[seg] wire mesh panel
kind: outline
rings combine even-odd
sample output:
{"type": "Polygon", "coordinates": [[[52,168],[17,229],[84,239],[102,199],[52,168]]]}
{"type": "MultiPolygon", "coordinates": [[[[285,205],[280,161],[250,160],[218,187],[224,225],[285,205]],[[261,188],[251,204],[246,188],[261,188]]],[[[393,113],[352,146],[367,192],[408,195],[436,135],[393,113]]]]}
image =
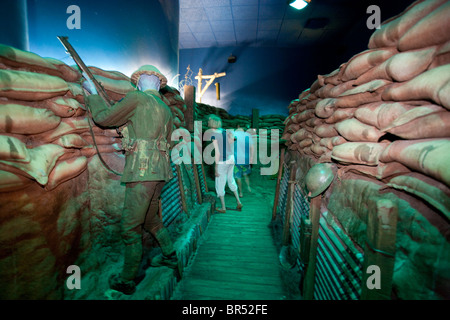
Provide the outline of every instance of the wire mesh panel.
{"type": "MultiPolygon", "coordinates": [[[[291,231],[291,235],[292,243],[294,247],[297,251],[300,250],[301,244],[301,235],[300,231],[302,226],[302,221],[309,217],[309,213],[310,209],[309,203],[307,200],[300,187],[296,184],[294,188],[294,206],[293,223],[291,231]]],[[[297,264],[297,268],[301,273],[304,269],[304,263],[301,259],[301,255],[298,255],[297,264]]]]}
{"type": "Polygon", "coordinates": [[[289,167],[285,164],[283,164],[283,172],[284,170],[283,176],[280,183],[280,190],[278,206],[278,211],[281,215],[282,219],[283,226],[284,224],[285,211],[287,199],[288,188],[289,182],[288,184],[289,179],[290,171],[289,167]]]}
{"type": "Polygon", "coordinates": [[[185,165],[186,171],[188,175],[189,181],[189,188],[186,188],[188,192],[192,192],[193,196],[193,200],[197,203],[199,203],[199,197],[196,186],[195,181],[195,175],[193,165],[185,165]]]}
{"type": "Polygon", "coordinates": [[[338,225],[330,222],[331,217],[325,212],[320,219],[319,228],[315,281],[314,298],[320,300],[355,300],[359,299],[361,291],[362,268],[363,262],[363,251],[358,247],[352,243],[350,239],[338,225]]]}
{"type": "Polygon", "coordinates": [[[177,172],[175,164],[171,163],[171,166],[173,174],[173,178],[166,183],[162,190],[161,197],[162,219],[165,226],[170,225],[183,210],[182,205],[181,195],[177,172]]]}
{"type": "Polygon", "coordinates": [[[201,164],[197,164],[197,169],[200,185],[200,187],[202,195],[204,195],[207,193],[206,188],[206,183],[204,174],[202,165],[201,164]]]}

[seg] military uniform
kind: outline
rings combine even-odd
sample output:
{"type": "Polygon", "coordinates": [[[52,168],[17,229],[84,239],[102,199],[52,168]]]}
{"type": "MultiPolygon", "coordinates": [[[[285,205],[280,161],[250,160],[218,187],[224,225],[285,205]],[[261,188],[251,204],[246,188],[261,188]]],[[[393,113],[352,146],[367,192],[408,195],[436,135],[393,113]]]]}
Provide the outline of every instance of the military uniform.
{"type": "Polygon", "coordinates": [[[101,126],[110,127],[117,127],[127,124],[126,128],[128,139],[124,139],[123,144],[126,154],[125,165],[121,181],[126,184],[126,190],[122,224],[122,235],[126,246],[124,264],[121,278],[126,281],[131,281],[136,277],[142,257],[142,226],[152,233],[158,241],[165,256],[174,254],[173,246],[168,233],[158,215],[159,204],[158,200],[165,182],[173,177],[170,161],[170,140],[173,128],[173,117],[169,108],[162,100],[158,91],[154,90],[129,92],[121,101],[110,107],[97,95],[87,96],[87,102],[91,109],[94,121],[101,126]]]}

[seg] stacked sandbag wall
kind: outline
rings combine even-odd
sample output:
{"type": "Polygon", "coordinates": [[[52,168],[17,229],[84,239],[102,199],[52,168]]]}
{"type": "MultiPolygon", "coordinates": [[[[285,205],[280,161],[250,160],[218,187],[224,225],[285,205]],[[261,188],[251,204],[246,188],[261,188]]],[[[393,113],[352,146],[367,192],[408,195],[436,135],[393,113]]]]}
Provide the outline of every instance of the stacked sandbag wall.
{"type": "Polygon", "coordinates": [[[450,76],[450,2],[443,0],[421,0],[413,3],[400,14],[386,21],[371,36],[367,50],[355,55],[330,74],[320,75],[314,83],[289,104],[289,115],[285,120],[286,127],[283,133],[289,152],[297,155],[300,159],[299,167],[303,170],[303,177],[313,164],[323,162],[336,164],[338,169],[336,178],[325,195],[326,208],[357,245],[363,249],[367,247],[367,237],[366,233],[368,216],[377,211],[376,199],[390,199],[398,209],[395,261],[392,296],[401,299],[436,299],[449,298],[449,286],[450,246],[448,242],[450,209],[450,171],[447,164],[450,154],[450,76]]]}
{"type": "MultiPolygon", "coordinates": [[[[122,152],[121,139],[116,129],[102,128],[91,122],[94,139],[90,131],[88,112],[84,101],[85,95],[81,86],[82,75],[76,66],[72,67],[57,59],[41,57],[35,54],[0,44],[0,275],[1,299],[44,299],[81,298],[92,291],[100,279],[96,271],[99,267],[120,261],[122,244],[120,233],[120,223],[124,197],[125,187],[120,181],[125,159],[122,152]],[[68,276],[67,267],[75,263],[81,266],[83,278],[83,293],[67,289],[65,281],[68,276]],[[97,148],[108,168],[104,165],[98,156],[97,148]]],[[[107,71],[91,65],[90,70],[104,88],[112,103],[119,101],[130,91],[136,90],[129,77],[117,71],[107,71]]],[[[184,102],[177,91],[169,86],[160,91],[161,97],[174,114],[174,129],[184,125],[183,113],[186,109],[184,102]]]]}

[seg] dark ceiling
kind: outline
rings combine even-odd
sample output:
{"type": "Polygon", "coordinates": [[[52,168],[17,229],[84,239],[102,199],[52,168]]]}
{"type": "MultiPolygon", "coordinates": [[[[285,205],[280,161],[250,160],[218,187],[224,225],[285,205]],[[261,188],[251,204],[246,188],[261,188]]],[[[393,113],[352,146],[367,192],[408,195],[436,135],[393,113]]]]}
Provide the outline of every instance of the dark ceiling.
{"type": "Polygon", "coordinates": [[[294,47],[314,46],[338,42],[350,33],[357,33],[361,26],[369,18],[370,14],[366,12],[368,5],[375,4],[381,8],[381,22],[402,11],[413,1],[401,0],[392,1],[370,0],[358,0],[354,1],[344,0],[314,0],[304,9],[299,11],[289,6],[286,0],[180,0],[179,49],[234,46],[249,46],[294,47]]]}

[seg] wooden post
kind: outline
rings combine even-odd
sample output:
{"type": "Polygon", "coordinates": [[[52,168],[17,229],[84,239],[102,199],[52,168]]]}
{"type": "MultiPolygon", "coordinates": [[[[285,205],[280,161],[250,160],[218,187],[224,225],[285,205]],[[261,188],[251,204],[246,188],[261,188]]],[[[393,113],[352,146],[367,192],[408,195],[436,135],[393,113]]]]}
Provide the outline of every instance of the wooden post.
{"type": "Polygon", "coordinates": [[[189,132],[193,132],[194,130],[194,114],[196,105],[195,100],[195,87],[193,86],[184,86],[184,98],[186,106],[186,111],[184,114],[186,126],[186,128],[189,132]]]}
{"type": "Polygon", "coordinates": [[[308,300],[313,300],[314,296],[314,287],[315,279],[316,261],[318,241],[319,225],[320,216],[321,194],[319,195],[311,199],[310,206],[310,217],[312,228],[311,233],[310,252],[305,277],[303,284],[303,299],[308,300]]]}
{"type": "Polygon", "coordinates": [[[196,188],[197,191],[199,204],[202,204],[202,195],[200,183],[199,179],[197,166],[196,164],[192,164],[194,173],[194,177],[196,188]]]}
{"type": "Polygon", "coordinates": [[[202,78],[203,72],[201,68],[199,70],[198,76],[194,78],[198,80],[198,84],[199,98],[199,102],[201,102],[201,97],[200,93],[202,90],[202,78]]]}
{"type": "Polygon", "coordinates": [[[219,73],[215,73],[212,75],[203,75],[203,71],[200,67],[198,75],[194,78],[198,80],[198,87],[199,93],[198,97],[200,102],[203,95],[211,84],[213,83],[216,78],[226,76],[226,72],[219,73]],[[202,88],[202,80],[204,79],[209,79],[206,84],[204,88],[202,88]]]}
{"type": "Polygon", "coordinates": [[[180,165],[176,165],[176,168],[178,179],[180,190],[181,197],[183,210],[189,215],[188,209],[187,207],[185,191],[180,165]]]}
{"type": "Polygon", "coordinates": [[[377,201],[377,212],[370,212],[368,216],[367,229],[367,238],[364,253],[363,273],[361,295],[361,300],[391,300],[392,280],[395,261],[396,243],[396,235],[398,212],[397,206],[388,199],[381,199],[377,201]],[[368,277],[376,277],[376,271],[379,271],[380,288],[368,288],[374,282],[368,277]],[[369,266],[375,266],[378,270],[368,272],[369,266]]]}
{"type": "Polygon", "coordinates": [[[259,109],[254,109],[256,108],[252,109],[252,128],[255,129],[259,129],[259,109]]]}
{"type": "Polygon", "coordinates": [[[272,214],[272,220],[275,220],[276,216],[278,203],[279,199],[280,188],[280,184],[282,176],[283,167],[284,161],[285,148],[282,148],[281,150],[279,166],[277,179],[276,190],[275,196],[273,209],[272,214]]]}

